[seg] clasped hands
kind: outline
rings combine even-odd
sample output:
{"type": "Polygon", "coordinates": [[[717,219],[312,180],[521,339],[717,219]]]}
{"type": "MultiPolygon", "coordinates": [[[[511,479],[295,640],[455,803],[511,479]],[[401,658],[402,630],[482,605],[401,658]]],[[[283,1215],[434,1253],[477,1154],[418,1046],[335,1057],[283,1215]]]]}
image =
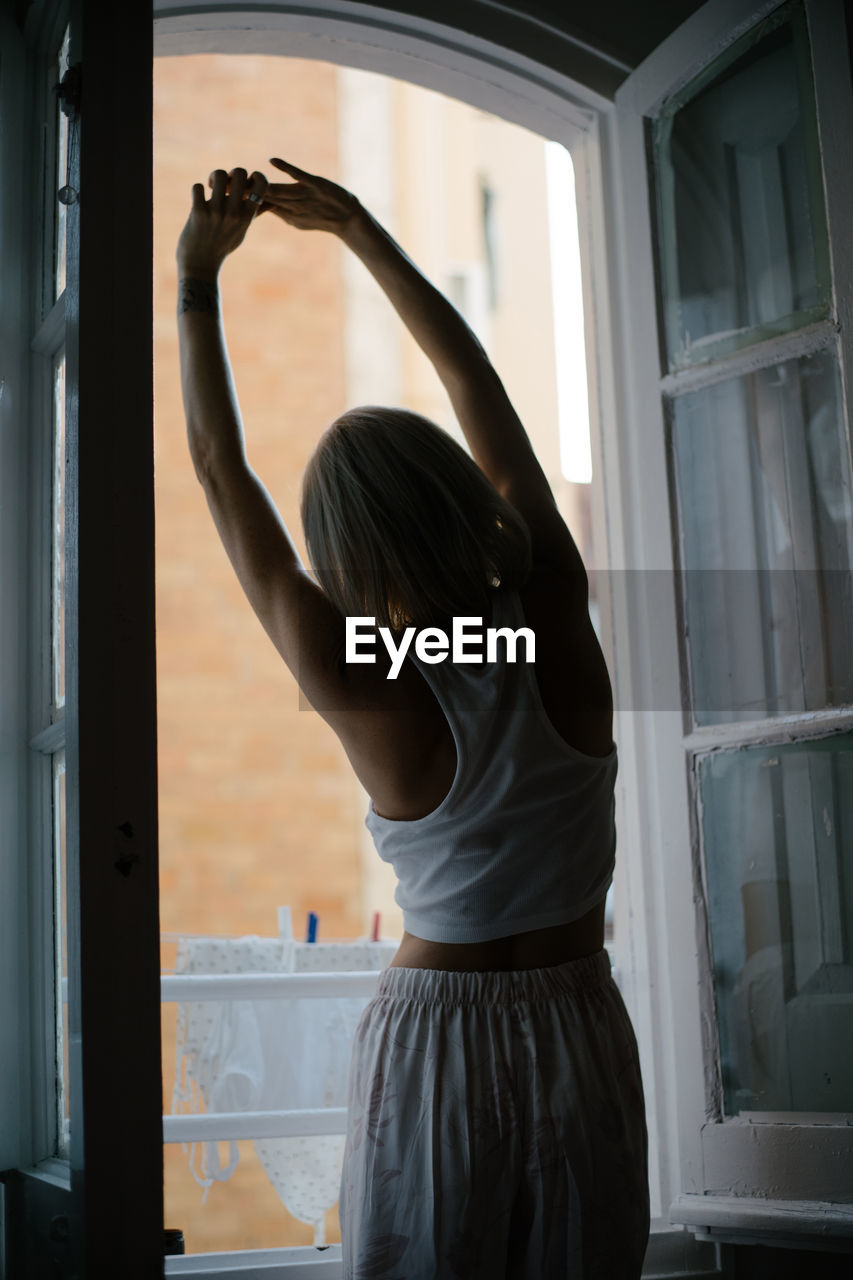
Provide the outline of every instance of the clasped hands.
{"type": "Polygon", "coordinates": [[[256,214],[272,212],[289,225],[302,230],[318,229],[340,234],[360,208],[357,198],[344,188],[324,178],[310,174],[280,159],[274,158],[269,162],[292,177],[294,181],[277,184],[269,182],[263,173],[255,170],[250,176],[245,169],[216,170],[209,176],[210,198],[206,199],[203,183],[195,183],[192,188],[192,209],[179,239],[176,255],[182,274],[204,278],[215,277],[226,257],[241,244],[256,214]]]}

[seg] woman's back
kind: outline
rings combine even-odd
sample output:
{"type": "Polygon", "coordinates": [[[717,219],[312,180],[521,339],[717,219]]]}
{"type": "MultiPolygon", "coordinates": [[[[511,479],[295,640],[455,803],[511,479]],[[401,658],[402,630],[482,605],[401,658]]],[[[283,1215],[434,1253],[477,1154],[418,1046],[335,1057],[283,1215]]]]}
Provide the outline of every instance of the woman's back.
{"type": "MultiPolygon", "coordinates": [[[[450,725],[436,697],[415,663],[407,660],[395,682],[386,681],[383,667],[359,668],[366,692],[381,710],[376,717],[363,717],[359,730],[344,740],[349,757],[380,818],[406,822],[420,820],[438,808],[447,796],[457,772],[457,753],[450,725]]],[[[562,741],[587,756],[605,759],[612,751],[612,704],[609,679],[601,651],[584,604],[572,598],[571,584],[565,576],[538,568],[518,594],[526,624],[536,636],[535,679],[546,716],[562,741]]],[[[603,899],[574,922],[512,934],[488,942],[437,943],[406,933],[394,964],[410,967],[504,969],[538,967],[593,953],[603,945],[603,899]]]]}
{"type": "MultiPolygon", "coordinates": [[[[357,773],[370,794],[377,812],[392,820],[417,820],[435,809],[450,789],[456,770],[456,751],[450,727],[436,698],[412,661],[405,663],[389,698],[384,687],[384,669],[380,666],[368,679],[378,704],[387,705],[385,736],[365,731],[362,740],[353,739],[346,747],[357,773]]],[[[612,698],[606,665],[588,614],[573,602],[565,579],[547,570],[535,569],[519,594],[526,624],[536,637],[535,677],[546,714],[561,738],[569,745],[589,756],[605,757],[612,747],[612,698]]]]}

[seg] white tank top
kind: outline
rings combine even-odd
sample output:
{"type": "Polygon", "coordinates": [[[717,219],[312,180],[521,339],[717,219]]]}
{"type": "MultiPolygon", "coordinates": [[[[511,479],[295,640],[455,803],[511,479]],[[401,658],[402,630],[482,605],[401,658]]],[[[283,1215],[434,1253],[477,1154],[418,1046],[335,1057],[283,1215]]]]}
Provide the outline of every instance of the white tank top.
{"type": "MultiPolygon", "coordinates": [[[[551,723],[542,704],[532,664],[524,662],[525,644],[519,637],[514,664],[506,661],[506,644],[499,638],[496,661],[479,665],[421,662],[410,648],[409,653],[433,691],[449,723],[457,750],[457,768],[450,790],[437,808],[422,818],[406,821],[382,818],[370,803],[365,821],[380,858],[393,866],[398,882],[395,894],[407,932],[426,940],[451,943],[479,942],[578,920],[604,897],[613,877],[615,849],[614,794],[617,760],[615,744],[607,757],[590,757],[565,743],[551,723]]],[[[494,591],[491,626],[517,628],[526,625],[518,592],[494,591]]]]}

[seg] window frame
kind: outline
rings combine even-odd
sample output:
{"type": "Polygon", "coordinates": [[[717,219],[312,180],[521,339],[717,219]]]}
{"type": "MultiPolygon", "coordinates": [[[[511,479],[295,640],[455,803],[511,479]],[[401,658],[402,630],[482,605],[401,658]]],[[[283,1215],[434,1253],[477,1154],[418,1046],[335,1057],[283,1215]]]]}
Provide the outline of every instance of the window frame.
{"type": "Polygon", "coordinates": [[[723,1119],[705,876],[694,798],[697,781],[692,762],[698,753],[745,742],[781,742],[820,736],[853,725],[853,706],[732,724],[693,727],[680,687],[682,620],[676,590],[679,567],[668,482],[666,399],[673,391],[705,385],[815,347],[832,346],[838,351],[844,403],[850,405],[853,341],[849,301],[853,279],[843,231],[853,200],[842,136],[853,125],[843,3],[806,1],[831,267],[837,314],[810,326],[716,358],[713,364],[666,372],[654,230],[647,122],[753,26],[782,6],[779,0],[710,0],[627,78],[615,97],[615,125],[618,142],[619,224],[625,387],[630,389],[621,436],[626,472],[627,523],[635,539],[621,606],[621,655],[615,667],[628,681],[616,696],[623,707],[672,709],[622,712],[622,735],[643,777],[635,791],[642,855],[632,865],[631,901],[640,907],[651,963],[659,980],[659,1001],[653,1016],[663,1047],[657,1064],[661,1086],[675,1098],[675,1107],[658,1115],[672,1124],[660,1137],[666,1147],[671,1220],[718,1239],[789,1241],[803,1246],[810,1237],[829,1236],[838,1247],[853,1234],[853,1216],[847,1207],[853,1132],[840,1116],[830,1125],[825,1116],[756,1119],[723,1119]],[[653,609],[641,586],[649,571],[658,571],[653,609]],[[773,1169],[774,1199],[766,1200],[769,1168],[773,1169]],[[654,887],[643,903],[646,882],[654,887]]]}
{"type": "MultiPolygon", "coordinates": [[[[589,87],[507,48],[491,45],[484,63],[482,37],[460,46],[458,29],[420,31],[408,24],[402,30],[393,11],[386,22],[372,22],[366,35],[351,4],[341,0],[307,16],[301,6],[282,4],[271,14],[252,13],[241,20],[239,44],[217,10],[171,14],[171,0],[158,0],[155,10],[155,56],[237,52],[312,58],[374,71],[434,89],[523,126],[564,145],[572,156],[578,212],[593,471],[606,482],[592,485],[592,520],[599,565],[625,569],[631,538],[622,521],[622,441],[617,428],[625,395],[615,357],[617,339],[611,314],[614,244],[608,221],[615,215],[613,103],[589,87]]],[[[708,1246],[697,1244],[680,1228],[673,1230],[667,1215],[667,1145],[657,1139],[660,1129],[673,1127],[664,1115],[670,1103],[659,1083],[660,1069],[655,1060],[660,1015],[649,983],[648,936],[638,928],[646,892],[643,871],[630,869],[642,852],[635,838],[639,780],[628,752],[621,753],[617,816],[621,852],[614,877],[614,969],[637,1031],[646,1089],[649,1126],[653,1232],[648,1257],[662,1275],[680,1275],[691,1260],[696,1268],[711,1263],[708,1246]]],[[[602,642],[613,670],[616,661],[614,632],[620,618],[620,572],[600,575],[602,642]]],[[[567,39],[560,55],[564,66],[579,70],[578,53],[567,39]]],[[[166,1272],[178,1275],[198,1268],[188,1260],[168,1259],[166,1272]]],[[[220,1275],[226,1257],[210,1254],[207,1275],[220,1275]]],[[[235,1],[231,13],[244,7],[235,1]]]]}
{"type": "MultiPolygon", "coordinates": [[[[647,209],[624,196],[647,188],[643,115],[689,66],[691,74],[774,4],[713,0],[630,76],[612,109],[608,98],[627,71],[551,32],[542,63],[535,55],[543,46],[536,20],[515,16],[502,46],[434,23],[422,32],[390,11],[383,24],[373,9],[365,35],[359,7],[342,2],[329,6],[281,5],[270,20],[294,56],[329,57],[340,40],[356,64],[423,82],[562,140],[554,126],[570,132],[580,208],[594,465],[606,462],[607,489],[594,498],[595,537],[615,572],[602,610],[604,634],[616,672],[622,770],[618,804],[622,850],[616,911],[632,928],[617,931],[617,966],[640,1040],[650,1117],[655,1117],[651,1160],[660,1177],[656,1225],[665,1227],[668,1192],[699,1196],[704,1184],[702,1132],[705,1114],[703,1011],[696,994],[710,958],[700,912],[689,912],[701,876],[685,801],[684,758],[680,710],[650,718],[630,707],[650,706],[679,631],[673,592],[654,615],[638,586],[637,569],[673,570],[658,378],[654,267],[647,209]],[[664,826],[660,806],[676,797],[664,826]],[[660,635],[669,641],[658,651],[650,640],[660,635]],[[631,646],[621,626],[631,620],[631,646]]],[[[88,0],[87,56],[93,93],[90,181],[98,191],[129,187],[151,168],[145,152],[145,113],[150,110],[149,12],[144,5],[121,13],[121,31],[88,0]],[[135,129],[132,160],[111,143],[118,119],[135,129]],[[131,41],[125,24],[140,19],[131,41]]],[[[154,1116],[144,1111],[132,1121],[146,1157],[133,1163],[133,1188],[111,1175],[107,1129],[115,1117],[92,1090],[94,1129],[76,1155],[78,1187],[86,1186],[92,1229],[107,1225],[117,1233],[98,1242],[116,1267],[132,1241],[125,1276],[142,1275],[157,1215],[149,1176],[157,1163],[149,1142],[154,1116]],[[149,1215],[121,1240],[122,1198],[149,1215]]],[[[80,939],[86,980],[91,979],[91,1020],[100,995],[110,992],[104,974],[121,957],[130,957],[137,935],[150,944],[151,920],[141,927],[138,915],[156,903],[150,879],[116,923],[131,921],[129,935],[100,939],[90,929],[116,905],[115,879],[98,864],[124,846],[88,812],[90,844],[77,842],[88,898],[80,939]]],[[[843,19],[842,0],[828,0],[833,22],[820,35],[820,60],[831,78],[818,88],[818,118],[826,164],[837,177],[827,208],[831,252],[843,255],[851,192],[844,168],[850,102],[833,121],[831,99],[850,83],[845,43],[833,37],[843,19]]],[[[96,728],[108,743],[141,734],[140,748],[150,796],[150,718],[135,700],[123,724],[118,713],[87,726],[86,766],[97,763],[96,728]]],[[[97,309],[112,297],[100,271],[86,307],[68,316],[72,334],[89,341],[85,359],[93,369],[96,337],[110,341],[109,326],[97,309]]],[[[228,14],[169,15],[170,3],[158,3],[158,27],[204,32],[211,48],[210,33],[228,14]]],[[[148,325],[146,264],[133,278],[144,319],[133,328],[136,369],[143,370],[148,325]]],[[[94,547],[96,504],[90,490],[79,511],[94,514],[83,559],[95,578],[108,574],[108,553],[94,547]]],[[[129,989],[148,1016],[155,984],[148,952],[129,989]]],[[[128,410],[129,434],[138,446],[146,440],[146,398],[142,394],[128,410]]],[[[127,243],[103,214],[89,224],[93,256],[96,227],[114,248],[127,243]]],[[[93,642],[100,615],[90,589],[81,636],[93,642]]],[[[139,648],[150,698],[154,633],[146,631],[139,648]]],[[[146,869],[157,840],[148,811],[142,818],[146,869]]],[[[684,1267],[684,1231],[661,1232],[652,1243],[675,1242],[684,1267]]],[[[849,335],[851,296],[840,298],[838,265],[833,261],[843,325],[849,335]]],[[[721,1197],[704,1197],[705,1205],[736,1225],[721,1197]]],[[[102,427],[109,413],[93,392],[91,411],[102,427]]],[[[151,1089],[149,1042],[139,1078],[151,1089]]],[[[109,632],[125,644],[126,632],[112,613],[109,632]]],[[[136,603],[122,599],[117,615],[135,617],[136,603]]],[[[148,204],[134,226],[145,244],[148,204]]],[[[851,357],[845,346],[842,382],[850,387],[851,357]]],[[[80,725],[67,715],[69,750],[80,725]]],[[[145,527],[130,544],[148,552],[145,527]]],[[[142,447],[141,458],[144,490],[150,458],[142,447]]],[[[119,672],[109,663],[107,679],[116,689],[119,672]]],[[[772,1226],[792,1225],[790,1208],[772,1226]]],[[[87,0],[74,0],[73,11],[82,16],[87,0]]],[[[95,688],[93,654],[86,677],[95,688]]],[[[126,877],[136,895],[140,877],[126,877]]],[[[84,468],[96,466],[90,447],[84,468]]],[[[79,1008],[79,982],[70,983],[79,1008]]],[[[259,32],[268,52],[269,31],[259,32]]]]}
{"type": "MultiPolygon", "coordinates": [[[[30,649],[29,698],[30,899],[32,1010],[34,1150],[39,1162],[68,1158],[59,1124],[55,1085],[57,1044],[56,1030],[60,1016],[57,994],[55,945],[56,873],[53,765],[55,757],[65,750],[65,710],[54,702],[53,587],[54,369],[56,358],[64,357],[66,337],[64,292],[51,303],[40,285],[53,281],[55,240],[46,189],[39,241],[41,254],[33,301],[36,323],[31,343],[30,456],[30,574],[31,592],[30,635],[51,639],[42,650],[30,649]]],[[[46,67],[41,88],[46,120],[57,111],[55,58],[46,67]]],[[[56,136],[45,131],[41,172],[54,174],[56,166],[56,136]]],[[[57,10],[61,21],[66,5],[57,10]]]]}
{"type": "Polygon", "coordinates": [[[66,787],[72,1211],[70,1222],[72,1250],[81,1274],[115,1273],[134,1279],[161,1273],[163,1244],[162,1075],[160,1042],[153,470],[152,224],[150,203],[153,23],[150,4],[104,7],[95,0],[71,0],[72,38],[71,65],[82,65],[81,103],[69,144],[68,182],[80,195],[67,209],[66,349],[66,787]],[[124,1145],[134,1153],[116,1178],[115,1119],[120,1114],[124,1145]]]}
{"type": "MultiPolygon", "coordinates": [[[[9,330],[21,335],[17,361],[11,364],[8,439],[15,439],[20,468],[4,469],[4,501],[18,520],[21,574],[2,573],[3,598],[16,602],[8,613],[18,618],[20,658],[9,665],[16,671],[19,713],[11,717],[19,782],[7,813],[18,808],[17,832],[9,829],[5,847],[28,851],[21,867],[20,895],[2,895],[0,931],[18,950],[16,983],[0,992],[4,1025],[19,1025],[20,1071],[19,1090],[3,1091],[4,1098],[20,1097],[21,1105],[4,1117],[3,1130],[17,1129],[17,1136],[4,1151],[0,1163],[31,1165],[47,1162],[55,1174],[57,1126],[55,1096],[54,900],[51,755],[65,745],[62,715],[53,715],[53,645],[28,645],[26,636],[51,636],[53,434],[54,422],[53,363],[56,352],[64,348],[64,297],[53,300],[54,229],[49,194],[56,167],[55,130],[58,100],[54,92],[58,51],[68,18],[67,0],[53,0],[35,7],[23,35],[4,13],[4,38],[21,81],[16,103],[7,102],[10,116],[22,123],[18,156],[3,152],[16,176],[8,189],[37,191],[38,197],[17,226],[14,216],[2,219],[12,234],[3,246],[4,281],[20,280],[8,290],[9,330]],[[23,145],[25,136],[37,139],[33,149],[23,145]],[[20,919],[28,921],[28,931],[21,935],[20,919]]],[[[11,771],[3,781],[13,787],[11,771]]]]}
{"type": "Polygon", "coordinates": [[[156,756],[154,707],[153,476],[150,297],[151,206],[123,200],[120,218],[100,194],[134,190],[150,162],[152,10],[106,10],[94,0],[36,0],[16,13],[3,7],[2,117],[15,125],[0,131],[5,173],[2,266],[11,265],[2,293],[4,331],[15,335],[0,412],[4,459],[0,487],[15,563],[3,548],[0,561],[4,627],[0,626],[4,720],[0,775],[3,799],[1,857],[10,859],[10,893],[0,896],[0,937],[8,961],[0,982],[0,1012],[17,1033],[0,1052],[4,1088],[0,1096],[0,1254],[11,1273],[116,1274],[135,1280],[162,1270],[162,1179],[158,905],[156,863],[156,756]],[[57,1008],[52,758],[65,751],[71,1126],[68,1159],[57,1159],[57,1008]],[[53,715],[52,581],[54,353],[65,345],[65,710],[53,715]],[[86,91],[70,104],[67,182],[79,198],[67,205],[65,291],[57,304],[53,235],[56,194],[57,52],[70,22],[70,66],[83,66],[86,91]],[[134,1156],[115,1177],[115,1117],[134,1156]],[[116,393],[126,369],[138,372],[133,398],[116,393]],[[115,430],[115,404],[123,404],[120,433],[115,430]]]}

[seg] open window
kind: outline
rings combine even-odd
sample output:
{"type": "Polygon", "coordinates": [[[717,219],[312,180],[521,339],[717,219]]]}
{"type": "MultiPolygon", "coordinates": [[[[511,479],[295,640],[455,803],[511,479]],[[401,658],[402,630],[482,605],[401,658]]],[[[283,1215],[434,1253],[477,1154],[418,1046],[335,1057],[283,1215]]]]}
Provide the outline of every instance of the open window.
{"type": "MultiPolygon", "coordinates": [[[[849,1047],[849,737],[853,724],[844,660],[849,632],[850,438],[849,226],[853,225],[847,144],[852,128],[848,30],[842,1],[711,0],[635,70],[511,5],[465,8],[478,19],[454,28],[388,8],[347,3],[282,5],[233,20],[240,1],[203,12],[157,0],[159,53],[264,53],[335,61],[427,85],[571,146],[581,221],[593,467],[604,483],[592,506],[604,639],[614,666],[620,714],[620,860],[615,902],[617,971],[639,1036],[650,1119],[653,1232],[647,1265],[658,1274],[681,1275],[700,1265],[687,1228],[722,1239],[809,1242],[849,1239],[849,1047]]],[[[22,129],[0,127],[4,164],[2,243],[4,349],[0,383],[0,639],[2,1023],[16,1030],[0,1044],[3,1170],[4,1188],[7,1264],[22,1239],[39,1242],[39,1262],[71,1269],[70,1255],[127,1277],[155,1273],[162,1250],[155,786],[150,294],[150,10],[40,0],[2,10],[2,119],[23,121],[22,129]],[[53,235],[56,144],[62,127],[52,90],[64,32],[70,21],[70,66],[84,62],[86,128],[69,116],[65,308],[56,311],[54,263],[42,251],[53,235]],[[54,812],[61,813],[64,775],[71,1160],[58,1160],[56,928],[54,812]],[[65,714],[59,717],[50,667],[54,469],[62,344],[65,350],[65,714]],[[34,683],[29,654],[45,658],[34,683]],[[35,449],[43,462],[32,490],[35,449]]],[[[459,269],[458,295],[487,300],[502,289],[501,272],[487,269],[485,284],[459,269]]],[[[500,232],[488,183],[478,205],[491,242],[500,232]]]]}
{"type": "Polygon", "coordinates": [[[635,539],[624,608],[626,695],[645,782],[637,790],[646,853],[632,869],[656,885],[646,907],[647,926],[659,936],[649,955],[661,981],[659,1067],[679,1101],[657,1115],[669,1153],[673,1220],[736,1241],[773,1231],[803,1239],[850,1232],[849,1196],[853,964],[850,948],[851,686],[853,507],[850,464],[848,263],[837,244],[849,217],[849,186],[839,138],[850,123],[850,84],[842,6],[806,3],[741,7],[707,5],[628,79],[616,95],[626,256],[626,309],[632,352],[625,417],[627,518],[635,539]],[[627,656],[632,633],[643,640],[643,653],[627,656]]]}
{"type": "MultiPolygon", "coordinates": [[[[267,157],[279,153],[350,187],[465,316],[490,354],[527,429],[564,514],[592,567],[591,482],[582,292],[572,160],[566,147],[471,105],[397,78],[321,60],[217,53],[158,58],[154,67],[155,401],[161,913],[163,928],[165,1200],[167,1226],[182,1230],[187,1259],[168,1262],[176,1273],[197,1254],[336,1245],[348,1064],[356,1020],[403,933],[392,870],[378,859],[364,824],[368,801],[331,729],[306,703],[241,593],[214,528],[187,449],[174,320],[174,245],[187,216],[189,187],[217,166],[241,163],[277,179],[267,157]],[[315,945],[304,944],[309,911],[319,917],[315,945]],[[303,980],[319,981],[323,966],[326,996],[315,998],[303,980]],[[239,972],[240,1000],[228,1002],[239,972]]],[[[439,421],[467,449],[443,386],[366,269],[331,236],[297,232],[270,215],[257,220],[222,272],[223,314],[251,463],[268,486],[307,564],[299,512],[301,473],[324,427],[346,408],[363,403],[401,405],[439,421]]]]}

